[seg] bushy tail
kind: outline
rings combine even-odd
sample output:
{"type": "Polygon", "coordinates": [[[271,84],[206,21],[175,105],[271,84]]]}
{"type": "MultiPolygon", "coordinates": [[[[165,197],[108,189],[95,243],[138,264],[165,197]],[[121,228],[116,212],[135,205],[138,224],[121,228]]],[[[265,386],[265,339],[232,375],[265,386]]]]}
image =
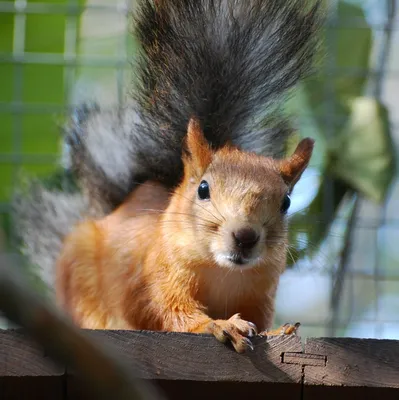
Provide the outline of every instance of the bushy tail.
{"type": "MultiPolygon", "coordinates": [[[[148,179],[160,180],[171,188],[178,183],[182,174],[182,145],[190,116],[195,116],[200,119],[207,138],[215,148],[231,141],[246,150],[279,157],[291,130],[279,110],[283,95],[308,73],[317,44],[317,34],[321,21],[320,0],[269,0],[141,0],[135,16],[136,35],[141,45],[140,55],[135,70],[137,86],[134,90],[131,103],[126,107],[106,112],[97,107],[83,107],[74,114],[65,130],[65,138],[69,150],[70,168],[77,178],[82,191],[74,200],[65,198],[62,192],[52,191],[50,196],[45,190],[36,189],[36,200],[16,202],[16,213],[23,216],[20,230],[31,258],[40,264],[40,253],[53,246],[55,236],[58,244],[73,223],[90,210],[91,214],[99,215],[110,211],[119,205],[137,184],[148,179]],[[39,203],[40,196],[47,196],[47,207],[55,211],[49,213],[39,203]],[[36,243],[32,238],[32,229],[25,229],[28,220],[32,227],[37,226],[36,243]]],[[[45,263],[50,267],[53,261],[53,256],[45,263]]]]}
{"type": "Polygon", "coordinates": [[[280,115],[276,114],[282,95],[295,85],[309,70],[317,43],[317,34],[320,23],[320,0],[311,1],[299,0],[147,0],[142,2],[136,18],[137,34],[143,48],[138,68],[139,88],[135,96],[139,104],[141,125],[136,128],[140,134],[137,138],[138,157],[146,164],[149,172],[172,184],[176,183],[176,171],[181,171],[180,157],[182,140],[185,135],[189,118],[195,116],[200,119],[206,137],[216,148],[231,140],[245,149],[273,155],[280,154],[290,130],[280,115]]]}
{"type": "Polygon", "coordinates": [[[30,190],[29,195],[17,195],[14,200],[13,205],[13,218],[17,231],[23,242],[21,250],[31,264],[39,269],[37,272],[40,278],[51,288],[54,286],[54,263],[61,249],[63,237],[68,234],[72,226],[83,217],[89,206],[82,195],[78,193],[66,193],[47,189],[36,181],[30,185],[30,190]]]}

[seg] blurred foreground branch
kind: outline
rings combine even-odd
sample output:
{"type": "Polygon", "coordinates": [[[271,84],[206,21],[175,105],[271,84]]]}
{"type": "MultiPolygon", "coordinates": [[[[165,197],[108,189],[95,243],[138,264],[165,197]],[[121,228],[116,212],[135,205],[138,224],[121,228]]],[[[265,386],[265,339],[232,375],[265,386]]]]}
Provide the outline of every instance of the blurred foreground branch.
{"type": "Polygon", "coordinates": [[[33,339],[41,345],[55,361],[68,365],[87,383],[89,388],[100,398],[120,400],[143,399],[155,400],[161,398],[154,387],[143,381],[134,378],[135,372],[118,358],[111,348],[103,343],[99,344],[76,327],[30,288],[19,266],[12,257],[0,256],[0,308],[7,318],[26,329],[33,339]]]}

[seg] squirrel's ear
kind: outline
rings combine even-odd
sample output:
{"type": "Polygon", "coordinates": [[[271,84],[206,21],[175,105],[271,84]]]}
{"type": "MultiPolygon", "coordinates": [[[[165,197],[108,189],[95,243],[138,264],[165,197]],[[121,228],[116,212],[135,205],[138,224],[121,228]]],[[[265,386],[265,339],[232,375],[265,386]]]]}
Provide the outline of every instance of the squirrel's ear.
{"type": "Polygon", "coordinates": [[[191,118],[188,125],[188,129],[186,139],[186,157],[184,157],[185,164],[189,167],[191,174],[199,176],[203,175],[204,172],[211,162],[212,156],[212,151],[209,144],[205,138],[198,120],[194,118],[191,118]]]}
{"type": "Polygon", "coordinates": [[[308,165],[311,157],[314,145],[314,140],[310,138],[304,138],[298,145],[293,155],[278,162],[279,169],[282,177],[289,187],[293,187],[297,182],[308,165]]]}

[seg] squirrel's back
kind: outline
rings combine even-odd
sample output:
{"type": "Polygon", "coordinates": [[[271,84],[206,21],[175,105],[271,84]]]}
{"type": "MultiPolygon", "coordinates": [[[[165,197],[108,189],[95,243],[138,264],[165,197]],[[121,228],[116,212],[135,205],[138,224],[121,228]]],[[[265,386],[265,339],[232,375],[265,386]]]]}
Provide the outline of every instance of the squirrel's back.
{"type": "Polygon", "coordinates": [[[16,215],[23,215],[18,224],[19,232],[25,242],[28,256],[45,269],[51,269],[62,239],[71,226],[89,210],[99,215],[108,213],[120,205],[137,184],[148,180],[161,182],[168,188],[173,188],[181,181],[183,170],[182,158],[183,142],[189,119],[194,116],[200,121],[206,138],[215,150],[230,142],[245,150],[277,157],[283,154],[285,142],[292,130],[280,111],[281,97],[309,72],[317,42],[317,32],[320,25],[320,0],[305,1],[301,0],[157,0],[141,0],[135,14],[136,35],[141,47],[135,71],[136,81],[132,100],[128,106],[107,112],[96,106],[92,107],[84,106],[76,112],[65,130],[65,140],[69,151],[70,167],[83,190],[82,199],[77,210],[67,201],[57,200],[65,197],[63,193],[52,192],[50,197],[46,189],[36,187],[34,201],[20,198],[15,207],[16,215]],[[39,235],[28,234],[38,225],[43,227],[39,235]],[[44,209],[40,201],[44,197],[52,200],[44,209]],[[48,243],[53,243],[54,254],[48,255],[48,243]],[[59,226],[61,221],[68,220],[70,224],[59,226]],[[47,261],[42,263],[43,255],[47,261]]]}

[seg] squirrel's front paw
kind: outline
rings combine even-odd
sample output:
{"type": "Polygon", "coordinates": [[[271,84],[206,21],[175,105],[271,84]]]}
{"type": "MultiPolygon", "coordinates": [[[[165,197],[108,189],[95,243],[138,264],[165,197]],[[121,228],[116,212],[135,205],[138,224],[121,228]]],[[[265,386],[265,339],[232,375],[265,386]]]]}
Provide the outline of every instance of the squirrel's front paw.
{"type": "Polygon", "coordinates": [[[257,330],[256,326],[252,323],[241,319],[240,314],[235,314],[228,320],[216,320],[212,321],[209,325],[209,330],[219,341],[224,343],[228,340],[230,340],[234,347],[236,351],[240,353],[245,352],[248,348],[253,350],[253,346],[251,342],[248,338],[257,335],[257,330]]]}
{"type": "Polygon", "coordinates": [[[264,331],[259,334],[261,336],[269,336],[267,337],[274,336],[291,335],[295,335],[300,327],[300,323],[298,322],[294,324],[287,323],[274,330],[264,331]]]}

